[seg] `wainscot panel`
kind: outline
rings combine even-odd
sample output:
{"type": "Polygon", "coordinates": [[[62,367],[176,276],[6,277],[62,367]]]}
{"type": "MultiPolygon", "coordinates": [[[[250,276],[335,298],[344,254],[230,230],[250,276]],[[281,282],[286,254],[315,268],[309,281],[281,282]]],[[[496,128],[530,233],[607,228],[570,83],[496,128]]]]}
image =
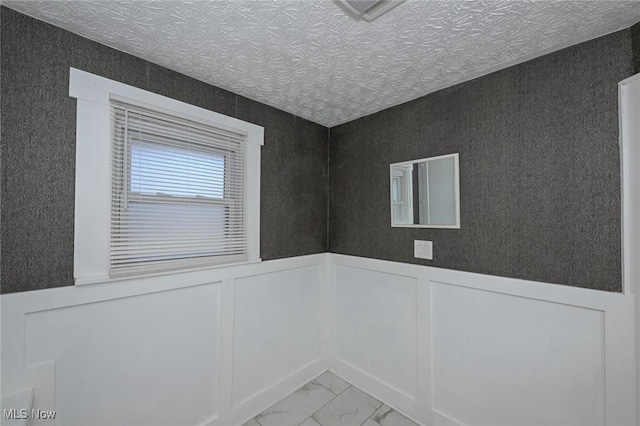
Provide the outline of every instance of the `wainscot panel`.
{"type": "Polygon", "coordinates": [[[425,425],[630,425],[635,424],[635,374],[633,296],[627,295],[371,259],[332,254],[329,259],[330,319],[335,354],[329,369],[408,416],[425,425]]]}
{"type": "MultiPolygon", "coordinates": [[[[67,426],[102,425],[190,425],[225,426],[241,424],[327,369],[328,363],[325,335],[325,253],[239,266],[172,274],[108,283],[24,292],[0,296],[2,315],[2,395],[12,395],[34,388],[36,409],[56,410],[56,424],[67,426]],[[231,399],[236,394],[241,401],[231,399]]],[[[51,425],[51,421],[39,420],[34,425],[51,425]]]]}

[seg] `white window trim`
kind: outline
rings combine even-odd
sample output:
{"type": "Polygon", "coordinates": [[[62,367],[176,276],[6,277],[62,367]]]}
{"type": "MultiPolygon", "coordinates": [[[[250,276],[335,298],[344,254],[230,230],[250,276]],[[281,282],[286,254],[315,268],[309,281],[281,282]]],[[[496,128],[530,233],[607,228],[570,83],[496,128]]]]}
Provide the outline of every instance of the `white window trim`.
{"type": "MultiPolygon", "coordinates": [[[[127,280],[133,277],[109,278],[109,270],[111,191],[110,98],[126,99],[135,104],[146,106],[177,116],[217,126],[241,130],[247,132],[245,190],[247,245],[249,260],[241,264],[260,262],[260,149],[264,142],[264,131],[262,127],[179,101],[76,69],[70,68],[69,96],[77,99],[76,135],[75,219],[74,224],[74,276],[76,285],[127,280]]],[[[187,269],[188,271],[226,267],[232,265],[217,265],[208,267],[187,269]]],[[[187,270],[153,273],[145,276],[176,274],[187,270]]]]}

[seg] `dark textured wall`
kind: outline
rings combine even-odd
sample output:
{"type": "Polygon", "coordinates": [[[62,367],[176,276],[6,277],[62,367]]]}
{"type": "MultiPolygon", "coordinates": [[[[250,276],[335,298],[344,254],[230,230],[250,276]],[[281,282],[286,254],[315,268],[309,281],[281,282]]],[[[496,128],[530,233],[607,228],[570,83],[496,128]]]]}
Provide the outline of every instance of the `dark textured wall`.
{"type": "Polygon", "coordinates": [[[265,144],[262,150],[261,221],[261,256],[266,260],[327,251],[326,185],[328,129],[295,116],[206,84],[28,17],[3,7],[1,15],[1,147],[2,181],[1,195],[2,215],[0,252],[2,293],[6,293],[73,285],[73,240],[76,101],[68,96],[69,67],[73,67],[260,125],[265,127],[265,144]]]}
{"type": "Polygon", "coordinates": [[[617,107],[617,83],[634,73],[630,30],[624,30],[435,93],[331,129],[330,136],[330,226],[329,247],[331,252],[419,264],[612,291],[621,291],[620,185],[617,107]],[[445,154],[460,152],[461,204],[461,230],[391,228],[390,223],[389,192],[389,163],[445,154]],[[434,261],[414,259],[413,239],[433,240],[434,261]]]}
{"type": "Polygon", "coordinates": [[[634,69],[635,73],[640,73],[640,22],[631,27],[632,46],[633,50],[633,55],[634,69]]]}
{"type": "MultiPolygon", "coordinates": [[[[620,207],[617,132],[617,82],[640,69],[640,23],[629,29],[465,83],[332,129],[331,134],[330,251],[334,252],[615,291],[620,291],[620,207]],[[390,228],[388,163],[452,152],[461,152],[462,230],[430,230],[390,228]],[[434,240],[434,262],[412,258],[413,238],[434,240]]],[[[266,143],[262,151],[261,226],[261,250],[264,260],[326,251],[327,245],[327,129],[294,116],[104,46],[2,7],[0,36],[1,186],[0,280],[3,294],[73,284],[73,220],[75,133],[75,100],[68,97],[68,67],[77,68],[264,126],[266,143]]]]}

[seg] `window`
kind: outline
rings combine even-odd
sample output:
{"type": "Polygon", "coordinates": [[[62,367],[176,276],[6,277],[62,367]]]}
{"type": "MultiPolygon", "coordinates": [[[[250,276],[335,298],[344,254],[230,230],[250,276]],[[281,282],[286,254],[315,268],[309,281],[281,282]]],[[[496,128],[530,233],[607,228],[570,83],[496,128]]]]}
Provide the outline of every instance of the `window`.
{"type": "Polygon", "coordinates": [[[90,74],[71,69],[70,95],[78,99],[76,172],[75,275],[77,284],[106,281],[135,275],[173,271],[259,260],[259,162],[263,131],[260,127],[90,74]]]}
{"type": "Polygon", "coordinates": [[[396,223],[409,224],[413,223],[413,204],[412,193],[413,195],[412,183],[413,165],[395,168],[392,172],[392,205],[393,217],[396,223]]]}
{"type": "Polygon", "coordinates": [[[243,261],[248,260],[244,220],[244,149],[246,134],[205,125],[140,107],[111,100],[112,188],[110,252],[110,275],[115,276],[128,274],[243,261]]]}

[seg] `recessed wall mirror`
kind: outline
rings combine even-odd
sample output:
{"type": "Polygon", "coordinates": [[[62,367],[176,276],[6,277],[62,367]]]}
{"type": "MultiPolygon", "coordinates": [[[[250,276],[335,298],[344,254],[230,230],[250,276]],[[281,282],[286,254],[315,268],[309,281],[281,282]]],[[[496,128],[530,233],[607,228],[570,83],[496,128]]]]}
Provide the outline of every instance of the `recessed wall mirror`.
{"type": "Polygon", "coordinates": [[[446,155],[392,164],[390,168],[391,208],[391,222],[393,227],[440,228],[447,228],[456,229],[460,228],[459,177],[459,153],[446,155]]]}

